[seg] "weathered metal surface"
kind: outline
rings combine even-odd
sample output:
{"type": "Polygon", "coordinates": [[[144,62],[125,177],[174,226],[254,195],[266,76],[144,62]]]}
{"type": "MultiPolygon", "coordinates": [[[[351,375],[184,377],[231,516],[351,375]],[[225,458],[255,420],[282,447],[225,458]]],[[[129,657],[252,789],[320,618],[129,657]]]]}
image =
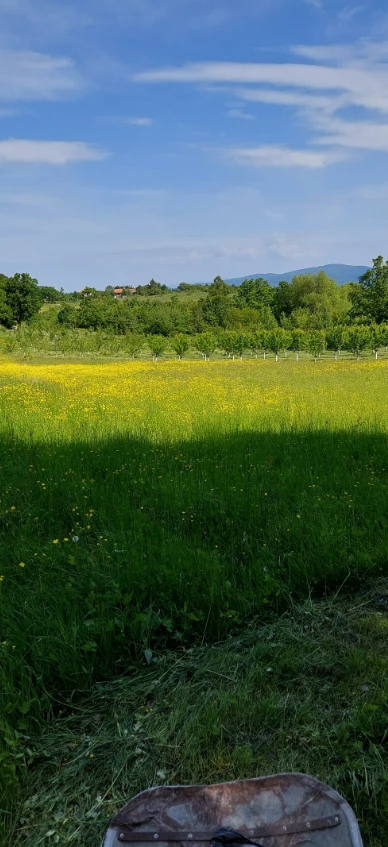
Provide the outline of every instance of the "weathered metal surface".
{"type": "MultiPolygon", "coordinates": [[[[243,835],[248,842],[264,837],[288,834],[302,833],[331,828],[341,825],[341,819],[339,815],[314,819],[306,821],[299,820],[286,823],[285,819],[276,824],[268,824],[250,829],[242,826],[236,836],[243,835]]],[[[210,843],[213,839],[217,840],[213,830],[203,831],[195,831],[179,830],[175,831],[160,829],[155,832],[151,831],[128,830],[124,827],[120,827],[119,839],[123,842],[142,843],[149,843],[153,840],[164,843],[189,841],[210,843]]]]}
{"type": "Polygon", "coordinates": [[[302,774],[283,774],[279,775],[208,786],[169,786],[150,789],[141,793],[128,802],[112,821],[102,847],[117,847],[125,842],[128,834],[137,832],[143,844],[161,842],[176,847],[177,841],[184,843],[184,847],[190,842],[202,847],[204,838],[195,838],[196,832],[211,838],[220,827],[240,833],[255,843],[253,832],[262,831],[256,838],[266,847],[362,847],[361,837],[356,819],[349,805],[337,792],[313,778],[302,774]],[[314,822],[322,819],[334,821],[335,825],[315,828],[314,822]]]}

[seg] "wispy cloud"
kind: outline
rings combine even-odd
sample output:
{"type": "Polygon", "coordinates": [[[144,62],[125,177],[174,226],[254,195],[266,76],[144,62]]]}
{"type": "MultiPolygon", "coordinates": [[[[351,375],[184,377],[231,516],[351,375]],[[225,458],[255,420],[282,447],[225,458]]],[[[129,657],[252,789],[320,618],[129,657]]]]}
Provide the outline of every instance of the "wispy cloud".
{"type": "Polygon", "coordinates": [[[154,125],[154,119],[147,117],[126,117],[122,119],[122,123],[134,126],[143,127],[148,127],[154,125]]]}
{"type": "Polygon", "coordinates": [[[244,111],[243,109],[239,108],[232,108],[227,111],[227,116],[233,118],[247,120],[254,120],[254,116],[251,114],[244,111]]]}
{"type": "MultiPolygon", "coordinates": [[[[332,63],[331,65],[306,63],[244,63],[214,62],[190,64],[175,68],[162,68],[136,74],[132,78],[135,82],[146,83],[181,83],[223,85],[233,84],[238,85],[272,85],[287,91],[295,89],[302,93],[308,91],[337,93],[340,98],[339,104],[342,108],[346,97],[346,105],[353,105],[382,110],[388,113],[388,69],[383,63],[380,67],[368,62],[354,61],[344,65],[332,63]]],[[[311,58],[315,59],[315,49],[306,48],[311,58]]],[[[301,55],[304,48],[297,48],[301,55]]]]}
{"type": "Polygon", "coordinates": [[[53,38],[66,37],[77,31],[87,28],[120,26],[121,30],[125,29],[161,27],[172,19],[179,20],[186,30],[212,29],[223,23],[228,16],[227,4],[222,0],[218,2],[206,0],[81,0],[62,0],[56,3],[51,0],[0,0],[0,9],[1,25],[0,37],[6,45],[18,41],[21,30],[28,36],[27,43],[34,43],[37,38],[40,44],[51,42],[53,38]]]}
{"type": "Polygon", "coordinates": [[[338,110],[339,106],[348,104],[346,98],[336,94],[331,95],[311,94],[296,90],[281,90],[274,88],[240,88],[234,90],[235,96],[248,102],[253,103],[261,103],[297,107],[304,110],[314,110],[318,109],[323,112],[332,113],[338,110]]]}
{"type": "MultiPolygon", "coordinates": [[[[306,244],[301,244],[291,238],[283,233],[275,233],[264,240],[265,247],[268,254],[277,258],[282,258],[288,260],[298,259],[301,257],[306,257],[309,253],[309,249],[306,250],[306,244]]],[[[310,255],[314,256],[314,253],[310,246],[310,255]]]]}
{"type": "Polygon", "coordinates": [[[354,6],[347,5],[338,13],[339,20],[343,23],[348,23],[358,14],[368,8],[364,5],[360,5],[354,6]]]}
{"type": "Polygon", "coordinates": [[[329,153],[309,150],[293,149],[279,145],[265,145],[252,148],[233,148],[228,151],[228,155],[232,157],[237,161],[243,164],[248,164],[257,167],[282,167],[286,168],[295,167],[311,169],[320,169],[343,159],[343,155],[336,153],[329,153]]]}
{"type": "Polygon", "coordinates": [[[51,141],[42,141],[22,139],[7,139],[0,142],[0,164],[38,164],[61,165],[78,162],[93,161],[101,160],[107,156],[106,152],[91,145],[83,142],[51,141]]]}
{"type": "Polygon", "coordinates": [[[375,123],[366,121],[346,121],[339,119],[332,119],[327,127],[324,121],[315,124],[322,126],[323,134],[314,140],[318,144],[333,145],[348,148],[388,152],[388,124],[375,123]]]}
{"type": "Polygon", "coordinates": [[[343,78],[339,79],[337,69],[331,67],[291,63],[280,63],[276,64],[266,63],[208,62],[202,63],[192,63],[177,67],[160,68],[133,74],[132,81],[144,83],[186,83],[253,84],[268,83],[276,85],[299,86],[316,89],[329,89],[336,90],[340,89],[345,85],[351,89],[360,85],[365,76],[365,72],[357,69],[349,69],[343,78]]]}
{"type": "Polygon", "coordinates": [[[363,40],[354,45],[323,45],[313,46],[297,45],[291,48],[293,53],[307,61],[276,63],[246,63],[212,62],[190,64],[173,68],[160,68],[136,74],[134,80],[141,83],[178,83],[211,85],[212,90],[233,92],[240,107],[240,102],[265,103],[294,108],[309,132],[308,142],[309,151],[289,151],[279,146],[259,147],[259,153],[240,154],[254,164],[300,165],[306,167],[320,167],[344,157],[344,148],[388,152],[388,41],[374,42],[363,40]],[[325,152],[319,154],[315,147],[331,145],[340,149],[342,153],[335,153],[335,158],[328,158],[325,152]]]}
{"type": "Polygon", "coordinates": [[[73,62],[67,58],[59,58],[37,52],[0,50],[0,100],[52,100],[74,95],[83,85],[81,78],[77,72],[73,62]]]}

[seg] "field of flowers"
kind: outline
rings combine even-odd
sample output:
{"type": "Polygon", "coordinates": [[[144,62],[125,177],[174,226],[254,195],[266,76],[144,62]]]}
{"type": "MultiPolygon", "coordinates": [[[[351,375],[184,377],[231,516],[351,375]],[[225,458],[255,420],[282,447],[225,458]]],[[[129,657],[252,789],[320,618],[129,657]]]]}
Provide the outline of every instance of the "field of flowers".
{"type": "Polygon", "coordinates": [[[290,601],[323,596],[345,585],[351,593],[372,576],[386,576],[388,561],[388,362],[263,360],[196,362],[22,363],[3,358],[0,362],[0,523],[1,729],[7,742],[0,752],[4,786],[16,780],[20,737],[49,715],[57,715],[61,702],[76,690],[88,691],[95,682],[131,672],[140,663],[147,665],[165,650],[181,650],[227,637],[251,623],[286,610],[290,601]]]}
{"type": "Polygon", "coordinates": [[[387,430],[388,422],[388,361],[325,360],[317,363],[287,359],[278,362],[257,360],[200,362],[186,361],[171,361],[154,364],[149,362],[71,363],[28,364],[2,359],[0,366],[0,403],[2,432],[11,431],[22,438],[55,439],[62,442],[76,439],[107,438],[120,433],[161,442],[202,438],[204,434],[245,430],[275,431],[310,428],[334,431],[351,428],[387,430]]]}

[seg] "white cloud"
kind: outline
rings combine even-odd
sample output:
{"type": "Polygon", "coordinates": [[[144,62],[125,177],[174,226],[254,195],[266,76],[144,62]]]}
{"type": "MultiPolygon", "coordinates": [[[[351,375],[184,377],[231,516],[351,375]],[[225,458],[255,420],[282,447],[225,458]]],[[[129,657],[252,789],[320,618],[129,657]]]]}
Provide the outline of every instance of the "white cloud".
{"type": "MultiPolygon", "coordinates": [[[[232,90],[239,107],[242,101],[292,107],[310,131],[309,145],[332,145],[338,148],[388,151],[388,72],[388,41],[372,42],[365,39],[354,45],[337,45],[294,46],[291,51],[308,61],[289,63],[249,63],[209,62],[186,65],[174,68],[161,68],[137,74],[133,80],[143,83],[179,83],[208,85],[213,90],[223,92],[232,90]],[[347,118],[345,110],[357,109],[361,116],[347,118]],[[376,113],[384,119],[379,123],[376,113]]],[[[339,153],[328,159],[325,153],[319,154],[313,148],[310,159],[306,155],[309,151],[287,151],[277,145],[259,149],[259,153],[240,154],[253,163],[260,164],[262,158],[288,165],[292,164],[307,167],[324,167],[332,161],[338,161],[339,153]]],[[[358,7],[352,7],[353,11],[358,11],[358,7]]]]}
{"type": "Polygon", "coordinates": [[[130,117],[128,118],[123,118],[122,123],[134,126],[142,127],[146,127],[154,125],[154,119],[147,117],[130,117]]]}
{"type": "Polygon", "coordinates": [[[228,151],[228,154],[243,164],[248,164],[257,167],[300,167],[310,169],[320,169],[343,159],[343,155],[336,153],[329,153],[317,151],[291,149],[287,147],[279,145],[266,145],[252,148],[234,148],[228,151]]]}
{"type": "Polygon", "coordinates": [[[0,100],[46,100],[59,99],[75,93],[82,87],[82,81],[75,69],[74,63],[70,59],[64,58],[58,58],[36,52],[0,50],[0,100]]]}
{"type": "MultiPolygon", "coordinates": [[[[353,105],[369,109],[373,108],[388,113],[388,67],[383,63],[377,66],[373,62],[349,60],[347,64],[336,66],[334,60],[331,66],[306,63],[245,63],[213,62],[190,64],[175,68],[162,68],[136,74],[132,78],[135,82],[146,83],[197,83],[225,85],[231,84],[240,85],[267,84],[287,89],[298,89],[304,91],[325,92],[325,98],[328,91],[339,96],[338,107],[342,107],[346,97],[346,105],[353,105]]],[[[301,54],[305,49],[313,59],[316,54],[316,48],[296,47],[301,54]]]]}
{"type": "Polygon", "coordinates": [[[354,6],[346,5],[339,13],[338,17],[341,22],[346,24],[350,22],[353,18],[355,16],[367,8],[365,5],[360,5],[354,6]]]}
{"type": "Polygon", "coordinates": [[[282,63],[276,64],[262,63],[205,62],[207,63],[194,63],[174,68],[162,68],[135,74],[132,78],[135,82],[150,83],[215,83],[260,84],[264,83],[292,87],[300,87],[314,89],[345,90],[356,91],[364,87],[372,82],[371,74],[367,70],[356,68],[344,68],[340,70],[332,67],[291,63],[282,63]]]}
{"type": "Polygon", "coordinates": [[[345,121],[338,119],[332,119],[326,128],[324,120],[321,124],[323,129],[328,129],[329,133],[321,135],[314,142],[318,144],[332,145],[349,148],[388,152],[388,124],[382,124],[363,121],[345,121]]]}
{"type": "Polygon", "coordinates": [[[293,90],[285,90],[261,88],[239,88],[234,90],[235,96],[248,102],[252,103],[257,102],[278,105],[294,106],[306,110],[318,110],[332,113],[336,111],[340,105],[347,105],[347,99],[338,95],[334,95],[308,94],[304,92],[293,90]]]}
{"type": "Polygon", "coordinates": [[[93,161],[100,160],[106,157],[106,152],[83,142],[51,141],[42,141],[22,139],[9,139],[0,141],[0,164],[12,164],[16,163],[27,164],[39,164],[62,165],[76,162],[93,161]]]}
{"type": "Polygon", "coordinates": [[[20,43],[21,34],[26,35],[26,43],[51,43],[58,37],[62,39],[74,32],[101,27],[119,26],[121,32],[129,28],[163,26],[171,20],[177,21],[187,29],[203,29],[217,27],[228,17],[228,10],[224,8],[225,3],[221,0],[219,4],[208,0],[80,0],[61,0],[57,3],[52,0],[0,0],[0,13],[1,23],[0,38],[4,44],[20,43]],[[214,3],[216,8],[208,9],[214,3]]]}
{"type": "Polygon", "coordinates": [[[371,41],[368,37],[353,43],[347,43],[306,45],[300,44],[291,46],[290,51],[294,54],[309,59],[316,62],[331,63],[340,66],[358,66],[360,61],[366,63],[370,66],[375,63],[388,58],[388,41],[383,40],[377,41],[371,41]]]}
{"type": "Polygon", "coordinates": [[[245,112],[240,108],[232,108],[227,111],[227,116],[230,117],[239,119],[250,120],[254,120],[254,116],[252,114],[245,112]]]}
{"type": "MultiPolygon", "coordinates": [[[[308,254],[308,247],[306,250],[306,244],[303,245],[291,240],[289,236],[282,233],[277,233],[272,236],[267,237],[264,241],[266,249],[269,255],[278,258],[289,260],[299,259],[301,257],[305,258],[308,254]]],[[[310,255],[314,255],[313,251],[310,255]]]]}

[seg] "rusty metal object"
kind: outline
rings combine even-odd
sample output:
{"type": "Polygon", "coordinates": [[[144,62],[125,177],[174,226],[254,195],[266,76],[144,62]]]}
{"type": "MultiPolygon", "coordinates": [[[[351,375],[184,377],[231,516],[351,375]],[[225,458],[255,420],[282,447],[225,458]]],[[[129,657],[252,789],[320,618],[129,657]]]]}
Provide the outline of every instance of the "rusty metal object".
{"type": "Polygon", "coordinates": [[[104,839],[103,847],[117,847],[121,844],[153,844],[157,841],[175,847],[178,841],[186,847],[189,843],[203,847],[204,841],[210,844],[220,827],[242,836],[255,847],[342,847],[363,847],[359,828],[352,809],[337,792],[315,779],[303,774],[283,774],[279,775],[207,786],[168,786],[150,789],[141,793],[128,802],[113,819],[104,839]]]}

